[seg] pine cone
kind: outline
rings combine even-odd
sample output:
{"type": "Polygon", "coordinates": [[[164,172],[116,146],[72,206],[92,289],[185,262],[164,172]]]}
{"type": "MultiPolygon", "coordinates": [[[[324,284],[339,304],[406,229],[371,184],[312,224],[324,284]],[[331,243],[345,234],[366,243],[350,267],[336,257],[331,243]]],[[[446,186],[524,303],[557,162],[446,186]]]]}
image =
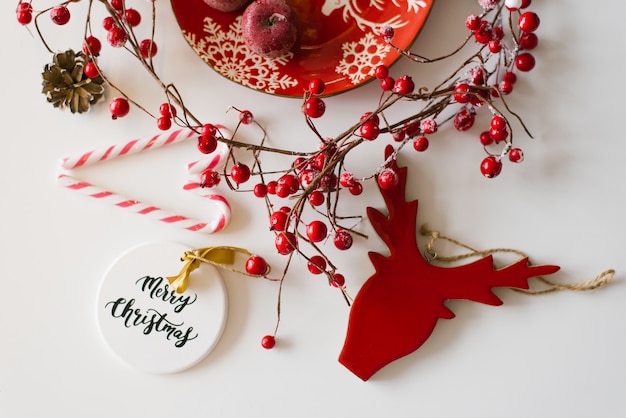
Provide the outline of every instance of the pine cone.
{"type": "Polygon", "coordinates": [[[85,75],[83,71],[84,67],[88,62],[87,56],[82,52],[75,53],[72,49],[66,51],[54,54],[53,63],[46,65],[42,74],[43,80],[43,87],[42,91],[46,96],[48,102],[52,103],[54,107],[64,108],[69,107],[72,113],[82,113],[88,111],[91,105],[97,102],[104,95],[104,81],[101,76],[91,79],[85,75]]]}

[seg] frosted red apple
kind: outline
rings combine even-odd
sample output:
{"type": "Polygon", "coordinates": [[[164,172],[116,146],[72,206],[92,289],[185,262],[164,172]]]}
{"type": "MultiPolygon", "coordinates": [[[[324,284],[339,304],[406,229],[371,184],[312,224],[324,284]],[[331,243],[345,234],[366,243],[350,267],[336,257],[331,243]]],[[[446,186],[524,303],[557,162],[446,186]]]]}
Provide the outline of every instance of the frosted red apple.
{"type": "Polygon", "coordinates": [[[252,51],[259,54],[270,58],[274,58],[289,52],[297,40],[298,30],[297,18],[291,7],[283,0],[254,0],[244,11],[242,21],[242,28],[244,41],[252,51]]]}
{"type": "Polygon", "coordinates": [[[224,12],[230,12],[238,10],[243,8],[246,4],[250,2],[250,0],[203,0],[206,4],[215,9],[224,12]]]}

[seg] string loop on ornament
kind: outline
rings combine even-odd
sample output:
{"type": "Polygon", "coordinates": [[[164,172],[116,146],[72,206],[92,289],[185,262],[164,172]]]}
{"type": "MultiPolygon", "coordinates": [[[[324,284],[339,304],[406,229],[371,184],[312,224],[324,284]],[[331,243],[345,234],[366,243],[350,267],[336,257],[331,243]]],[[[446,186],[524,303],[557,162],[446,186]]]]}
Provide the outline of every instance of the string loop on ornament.
{"type": "MultiPolygon", "coordinates": [[[[468,258],[479,257],[484,257],[498,253],[511,253],[519,256],[522,258],[530,258],[526,254],[519,250],[508,248],[495,248],[484,250],[479,250],[446,236],[441,235],[438,231],[431,231],[425,223],[420,228],[420,234],[431,237],[428,242],[424,251],[424,255],[427,261],[431,263],[436,260],[442,262],[453,262],[468,258]],[[442,239],[467,250],[468,252],[453,256],[440,256],[434,249],[434,244],[438,239],[442,239]]],[[[564,290],[579,292],[589,291],[606,286],[612,281],[615,275],[615,270],[611,269],[607,269],[591,279],[586,281],[570,284],[560,284],[549,280],[541,276],[534,277],[547,287],[539,290],[513,289],[515,291],[529,295],[539,295],[564,290]]]]}
{"type": "Polygon", "coordinates": [[[244,248],[227,246],[218,246],[214,247],[210,247],[190,250],[185,252],[181,258],[181,261],[186,261],[178,275],[172,276],[166,278],[177,293],[183,293],[187,288],[190,274],[199,267],[203,262],[229,271],[252,277],[261,277],[270,280],[274,280],[267,277],[271,270],[269,264],[265,273],[259,274],[252,274],[232,267],[235,261],[235,253],[241,253],[248,256],[254,255],[244,248]]]}

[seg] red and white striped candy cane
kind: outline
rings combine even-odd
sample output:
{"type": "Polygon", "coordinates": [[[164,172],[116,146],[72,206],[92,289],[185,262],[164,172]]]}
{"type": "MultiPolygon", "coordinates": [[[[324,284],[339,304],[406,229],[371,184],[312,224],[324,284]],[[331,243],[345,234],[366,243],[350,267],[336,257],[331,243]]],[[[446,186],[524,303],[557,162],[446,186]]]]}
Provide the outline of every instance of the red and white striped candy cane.
{"type": "MultiPolygon", "coordinates": [[[[217,170],[225,164],[228,152],[228,148],[225,144],[220,143],[215,151],[202,160],[196,161],[188,164],[187,169],[190,175],[189,181],[183,185],[184,190],[190,191],[200,195],[205,198],[210,199],[216,206],[222,206],[222,213],[231,214],[229,202],[220,194],[215,192],[210,189],[203,188],[200,183],[200,174],[205,170],[210,169],[217,170]]],[[[226,222],[230,221],[229,217],[226,222]]]]}
{"type": "Polygon", "coordinates": [[[197,135],[192,129],[180,129],[167,133],[158,134],[156,135],[132,140],[124,144],[118,145],[114,145],[104,148],[89,151],[79,156],[64,158],[61,162],[61,167],[65,169],[70,170],[117,158],[120,157],[162,147],[184,141],[197,135]]]}
{"type": "MultiPolygon", "coordinates": [[[[188,230],[209,233],[215,233],[224,228],[231,221],[231,208],[226,198],[220,194],[213,191],[209,193],[199,190],[193,190],[209,200],[217,210],[215,216],[209,221],[201,221],[182,215],[173,213],[164,209],[126,197],[66,174],[60,174],[57,180],[60,185],[69,189],[122,208],[131,210],[138,214],[188,230]]],[[[141,140],[134,140],[119,146],[114,146],[98,151],[90,151],[77,157],[69,157],[62,160],[61,166],[69,170],[88,165],[178,142],[196,135],[190,130],[180,130],[167,134],[159,135],[141,140]]],[[[215,166],[225,159],[225,146],[221,144],[215,152],[207,156],[211,161],[216,161],[215,166]]],[[[204,165],[197,161],[188,165],[188,167],[194,165],[204,165]]],[[[198,181],[192,181],[199,185],[198,181]]],[[[192,174],[196,175],[195,169],[192,174]]]]}

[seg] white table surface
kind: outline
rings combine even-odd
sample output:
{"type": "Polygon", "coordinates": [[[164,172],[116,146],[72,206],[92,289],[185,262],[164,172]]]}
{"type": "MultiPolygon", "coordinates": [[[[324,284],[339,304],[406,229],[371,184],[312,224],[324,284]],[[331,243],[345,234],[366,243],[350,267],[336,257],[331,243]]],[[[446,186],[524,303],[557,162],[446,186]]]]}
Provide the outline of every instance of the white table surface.
{"type": "MultiPolygon", "coordinates": [[[[404,151],[400,161],[410,165],[409,197],[421,199],[418,221],[478,248],[509,247],[527,252],[536,263],[553,263],[563,267],[555,279],[565,282],[584,281],[609,268],[617,270],[616,280],[606,288],[583,294],[566,292],[530,297],[499,289],[504,305],[498,308],[467,302],[452,303],[458,318],[442,322],[421,350],[386,367],[368,382],[362,382],[336,361],[345,335],[348,311],[339,294],[306,273],[304,263],[294,262],[284,287],[279,345],[269,352],[260,348],[260,338],[274,330],[277,284],[224,272],[230,306],[227,327],[216,349],[198,366],[175,375],[151,375],[135,371],[116,359],[103,343],[96,326],[94,301],[101,276],[114,259],[128,249],[147,241],[172,240],[196,247],[231,245],[248,247],[279,267],[282,259],[274,250],[263,207],[249,195],[229,195],[234,209],[233,223],[220,234],[206,235],[184,231],[91,200],[55,185],[59,159],[65,156],[155,133],[153,122],[139,112],[112,123],[104,105],[81,117],[52,108],[40,92],[40,70],[51,58],[40,44],[14,21],[14,1],[2,2],[2,134],[0,259],[3,275],[0,303],[0,410],[2,417],[168,417],[321,416],[521,417],[620,417],[626,415],[626,311],[624,277],[626,261],[624,100],[626,92],[623,76],[626,3],[614,0],[601,2],[533,1],[532,9],[541,16],[537,67],[519,80],[510,101],[536,138],[517,138],[527,157],[519,167],[508,163],[498,179],[485,180],[476,169],[483,153],[471,136],[443,130],[424,155],[404,151]]],[[[159,0],[161,52],[156,64],[164,79],[176,83],[192,109],[208,120],[233,125],[237,115],[226,111],[230,105],[250,109],[268,130],[275,145],[312,141],[299,111],[300,101],[257,93],[223,79],[200,61],[182,39],[167,1],[159,0]]],[[[201,199],[179,189],[185,179],[184,164],[199,156],[191,143],[93,167],[80,173],[86,179],[189,215],[202,216],[207,207],[201,199]]],[[[478,9],[475,1],[438,0],[413,49],[430,56],[453,47],[464,34],[464,17],[478,9]]],[[[378,87],[373,84],[327,99],[327,112],[319,127],[330,135],[340,132],[376,103],[378,87]]],[[[338,261],[353,295],[372,271],[364,256],[367,250],[386,251],[376,236],[360,241],[338,261]]],[[[156,106],[161,101],[159,91],[131,61],[118,58],[108,71],[129,92],[156,106]]],[[[394,73],[413,72],[417,85],[438,79],[437,67],[419,68],[403,61],[392,68],[394,73]]],[[[77,23],[50,35],[58,49],[77,45],[81,30],[77,23]]],[[[368,189],[363,198],[350,200],[345,209],[362,212],[367,205],[383,208],[378,194],[368,189]]],[[[377,162],[382,143],[372,157],[377,162]]]]}

